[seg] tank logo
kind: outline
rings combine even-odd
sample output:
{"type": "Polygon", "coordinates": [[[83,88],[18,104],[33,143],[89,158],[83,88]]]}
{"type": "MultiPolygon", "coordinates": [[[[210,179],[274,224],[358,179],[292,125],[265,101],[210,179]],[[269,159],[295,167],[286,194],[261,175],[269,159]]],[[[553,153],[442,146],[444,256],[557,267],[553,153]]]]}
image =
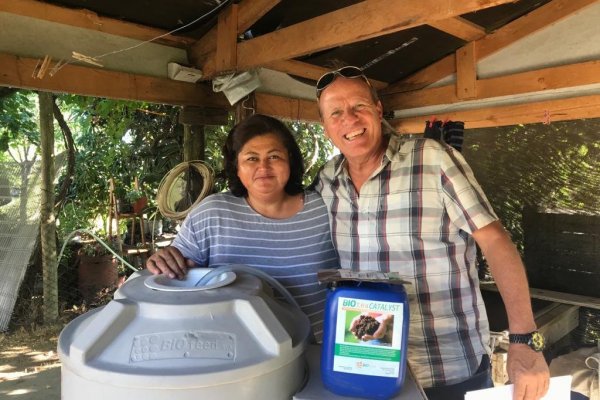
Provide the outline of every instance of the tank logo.
{"type": "Polygon", "coordinates": [[[154,360],[189,358],[204,358],[230,360],[235,360],[236,342],[235,334],[220,332],[188,331],[174,331],[140,335],[134,336],[130,357],[130,362],[138,362],[154,360]]]}

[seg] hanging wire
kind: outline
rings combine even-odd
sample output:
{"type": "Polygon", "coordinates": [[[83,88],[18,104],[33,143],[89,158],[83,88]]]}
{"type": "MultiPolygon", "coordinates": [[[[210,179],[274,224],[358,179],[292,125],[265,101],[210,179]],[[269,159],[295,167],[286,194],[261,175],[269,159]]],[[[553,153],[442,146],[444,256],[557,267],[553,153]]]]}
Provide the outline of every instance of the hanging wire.
{"type": "Polygon", "coordinates": [[[60,262],[67,244],[75,234],[80,233],[85,233],[90,235],[95,238],[98,242],[117,258],[122,263],[129,268],[134,271],[138,271],[139,269],[130,264],[117,253],[106,243],[101,239],[96,234],[89,230],[85,229],[78,229],[73,231],[69,234],[64,242],[58,257],[57,265],[61,263],[60,262]]]}
{"type": "MultiPolygon", "coordinates": [[[[156,37],[125,48],[119,49],[95,56],[88,56],[72,50],[72,57],[76,60],[102,67],[98,60],[107,56],[131,50],[182,30],[194,24],[217,11],[229,3],[228,1],[222,1],[215,7],[206,13],[186,24],[156,37]]],[[[50,76],[52,76],[65,66],[74,62],[72,61],[68,61],[63,63],[61,59],[52,69],[50,76]]],[[[37,65],[33,72],[36,73],[37,65]]]]}

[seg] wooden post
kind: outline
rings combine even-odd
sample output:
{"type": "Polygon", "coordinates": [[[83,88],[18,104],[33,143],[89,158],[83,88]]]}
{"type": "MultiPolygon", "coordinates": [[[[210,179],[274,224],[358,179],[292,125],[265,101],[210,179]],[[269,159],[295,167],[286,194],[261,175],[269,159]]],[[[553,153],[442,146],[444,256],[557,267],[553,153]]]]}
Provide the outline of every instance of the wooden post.
{"type": "Polygon", "coordinates": [[[205,146],[204,125],[194,125],[184,124],[183,158],[183,161],[200,160],[204,160],[205,156],[205,146]]]}
{"type": "Polygon", "coordinates": [[[52,94],[47,92],[39,92],[39,115],[40,121],[42,177],[41,200],[41,222],[40,227],[42,254],[43,280],[43,311],[44,323],[48,324],[56,321],[58,317],[58,296],[56,234],[56,222],[53,210],[54,206],[54,189],[55,167],[54,142],[53,115],[53,105],[52,94]]]}
{"type": "Polygon", "coordinates": [[[205,160],[205,138],[204,127],[207,125],[226,125],[228,122],[228,111],[215,108],[184,106],[179,115],[179,122],[184,125],[184,144],[183,161],[200,160],[205,160]]]}
{"type": "Polygon", "coordinates": [[[241,100],[236,103],[235,108],[235,124],[237,124],[246,118],[254,114],[256,110],[256,97],[254,91],[245,98],[241,100]]]}

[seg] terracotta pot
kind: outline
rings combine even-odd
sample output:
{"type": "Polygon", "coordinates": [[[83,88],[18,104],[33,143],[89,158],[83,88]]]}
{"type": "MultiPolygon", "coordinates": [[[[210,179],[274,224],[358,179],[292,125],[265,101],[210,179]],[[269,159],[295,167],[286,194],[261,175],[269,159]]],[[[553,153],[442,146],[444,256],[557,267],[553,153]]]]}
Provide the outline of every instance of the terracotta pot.
{"type": "Polygon", "coordinates": [[[83,299],[89,302],[93,301],[99,291],[105,288],[111,288],[117,285],[118,276],[117,267],[117,263],[112,255],[92,256],[84,255],[80,255],[80,259],[78,271],[78,287],[83,299]]]}
{"type": "Polygon", "coordinates": [[[145,196],[140,198],[133,203],[133,212],[137,214],[141,213],[147,205],[147,196],[146,198],[145,196]]]}

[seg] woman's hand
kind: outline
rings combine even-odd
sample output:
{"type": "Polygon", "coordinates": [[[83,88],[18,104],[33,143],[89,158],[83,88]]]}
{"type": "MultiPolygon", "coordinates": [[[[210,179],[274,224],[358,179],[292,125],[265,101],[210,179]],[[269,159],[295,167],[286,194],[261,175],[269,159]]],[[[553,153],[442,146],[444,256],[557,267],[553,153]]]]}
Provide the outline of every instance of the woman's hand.
{"type": "Polygon", "coordinates": [[[176,278],[183,279],[186,274],[188,269],[194,267],[195,263],[190,259],[186,259],[176,247],[170,246],[162,249],[150,256],[146,262],[146,267],[153,275],[164,274],[172,279],[176,278]]]}

